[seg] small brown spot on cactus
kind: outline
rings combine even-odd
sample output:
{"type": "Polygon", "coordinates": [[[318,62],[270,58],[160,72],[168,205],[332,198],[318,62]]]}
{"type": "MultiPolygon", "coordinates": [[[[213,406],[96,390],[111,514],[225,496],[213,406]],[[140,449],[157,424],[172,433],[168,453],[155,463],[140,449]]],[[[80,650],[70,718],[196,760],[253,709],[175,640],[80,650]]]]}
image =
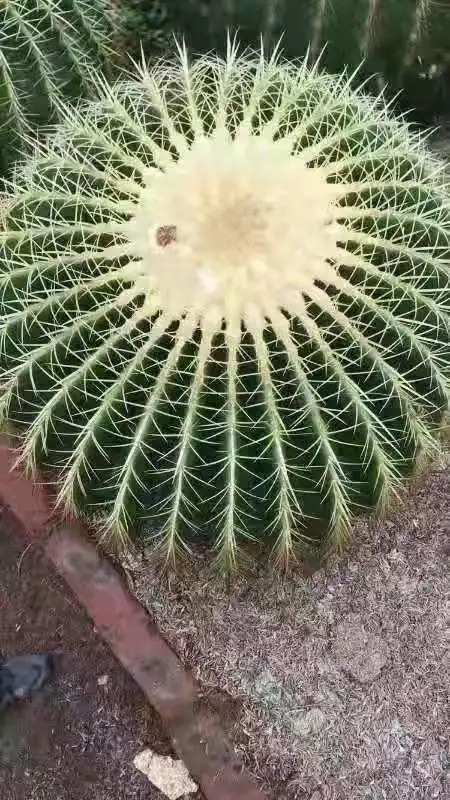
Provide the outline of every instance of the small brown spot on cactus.
{"type": "Polygon", "coordinates": [[[172,242],[176,241],[176,225],[165,225],[157,228],[156,234],[156,238],[157,244],[161,247],[165,247],[172,243],[172,242]]]}

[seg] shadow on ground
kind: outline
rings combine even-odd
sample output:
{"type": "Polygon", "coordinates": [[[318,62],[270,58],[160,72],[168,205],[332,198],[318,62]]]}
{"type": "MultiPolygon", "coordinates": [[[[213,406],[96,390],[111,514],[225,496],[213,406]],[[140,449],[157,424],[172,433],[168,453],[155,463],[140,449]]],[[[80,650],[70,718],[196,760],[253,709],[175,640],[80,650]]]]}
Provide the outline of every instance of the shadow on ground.
{"type": "Polygon", "coordinates": [[[138,688],[95,634],[89,622],[36,545],[19,550],[11,535],[16,522],[5,509],[0,517],[0,660],[26,653],[58,652],[56,675],[32,701],[25,701],[0,713],[0,800],[92,800],[163,800],[163,795],[132,765],[133,757],[147,746],[161,754],[169,754],[170,746],[157,719],[138,688]]]}

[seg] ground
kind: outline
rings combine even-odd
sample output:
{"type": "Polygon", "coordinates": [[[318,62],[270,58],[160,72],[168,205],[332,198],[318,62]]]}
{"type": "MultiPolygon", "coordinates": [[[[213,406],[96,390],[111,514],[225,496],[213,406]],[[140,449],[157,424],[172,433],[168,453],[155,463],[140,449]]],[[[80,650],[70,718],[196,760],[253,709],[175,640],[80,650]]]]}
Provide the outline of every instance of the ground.
{"type": "Polygon", "coordinates": [[[170,744],[162,731],[158,720],[139,689],[124,671],[94,632],[90,623],[37,547],[21,548],[14,543],[11,535],[15,524],[9,513],[3,511],[0,517],[0,660],[19,654],[58,652],[56,676],[38,696],[0,714],[0,800],[113,800],[163,800],[163,796],[132,764],[134,756],[147,746],[161,754],[170,754],[170,744]]]}
{"type": "Polygon", "coordinates": [[[197,560],[174,575],[162,577],[152,561],[144,559],[130,576],[130,587],[155,617],[161,631],[195,675],[206,693],[218,689],[237,705],[238,712],[232,733],[250,767],[267,786],[271,786],[278,800],[442,800],[450,795],[446,781],[447,747],[447,699],[450,688],[448,668],[448,566],[450,519],[450,471],[444,461],[412,493],[404,506],[384,521],[359,521],[353,532],[352,541],[345,555],[308,576],[299,566],[283,581],[260,562],[239,575],[230,588],[212,571],[210,558],[197,553],[197,560]]]}

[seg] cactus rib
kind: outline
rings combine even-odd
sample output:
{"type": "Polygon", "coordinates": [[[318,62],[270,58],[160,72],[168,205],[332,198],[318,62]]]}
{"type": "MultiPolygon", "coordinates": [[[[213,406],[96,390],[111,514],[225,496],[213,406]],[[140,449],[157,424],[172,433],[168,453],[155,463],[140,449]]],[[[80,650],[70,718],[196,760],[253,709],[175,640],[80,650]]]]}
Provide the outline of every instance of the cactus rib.
{"type": "Polygon", "coordinates": [[[91,96],[95,94],[97,72],[111,55],[112,25],[106,1],[99,0],[0,0],[0,123],[1,171],[5,176],[23,149],[27,137],[35,137],[36,128],[56,121],[61,103],[78,99],[79,95],[91,96]]]}

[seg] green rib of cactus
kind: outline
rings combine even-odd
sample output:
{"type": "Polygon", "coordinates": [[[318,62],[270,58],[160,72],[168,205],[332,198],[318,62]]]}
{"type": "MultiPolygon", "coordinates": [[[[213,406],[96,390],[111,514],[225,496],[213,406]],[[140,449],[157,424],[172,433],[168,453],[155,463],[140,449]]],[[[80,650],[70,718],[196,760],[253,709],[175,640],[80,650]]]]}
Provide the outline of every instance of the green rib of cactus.
{"type": "Polygon", "coordinates": [[[7,174],[23,145],[23,138],[37,127],[54,121],[59,103],[77,99],[80,94],[91,95],[95,89],[95,69],[103,66],[109,48],[111,29],[104,2],[100,0],[0,0],[0,175],[7,174]]]}
{"type": "Polygon", "coordinates": [[[300,546],[340,546],[346,540],[354,513],[388,509],[421,454],[431,454],[449,398],[450,199],[443,168],[402,121],[394,119],[381,98],[375,100],[350,88],[347,77],[335,78],[273,54],[239,52],[230,40],[225,58],[207,56],[191,63],[182,47],[176,61],[140,70],[133,79],[102,90],[103,99],[66,114],[66,120],[18,178],[2,242],[0,355],[3,372],[2,416],[23,430],[22,461],[32,470],[43,464],[59,469],[59,501],[69,512],[94,514],[100,526],[122,540],[131,529],[146,536],[150,530],[168,558],[193,542],[209,542],[223,564],[232,565],[247,539],[271,546],[279,559],[286,559],[300,546]]]}

